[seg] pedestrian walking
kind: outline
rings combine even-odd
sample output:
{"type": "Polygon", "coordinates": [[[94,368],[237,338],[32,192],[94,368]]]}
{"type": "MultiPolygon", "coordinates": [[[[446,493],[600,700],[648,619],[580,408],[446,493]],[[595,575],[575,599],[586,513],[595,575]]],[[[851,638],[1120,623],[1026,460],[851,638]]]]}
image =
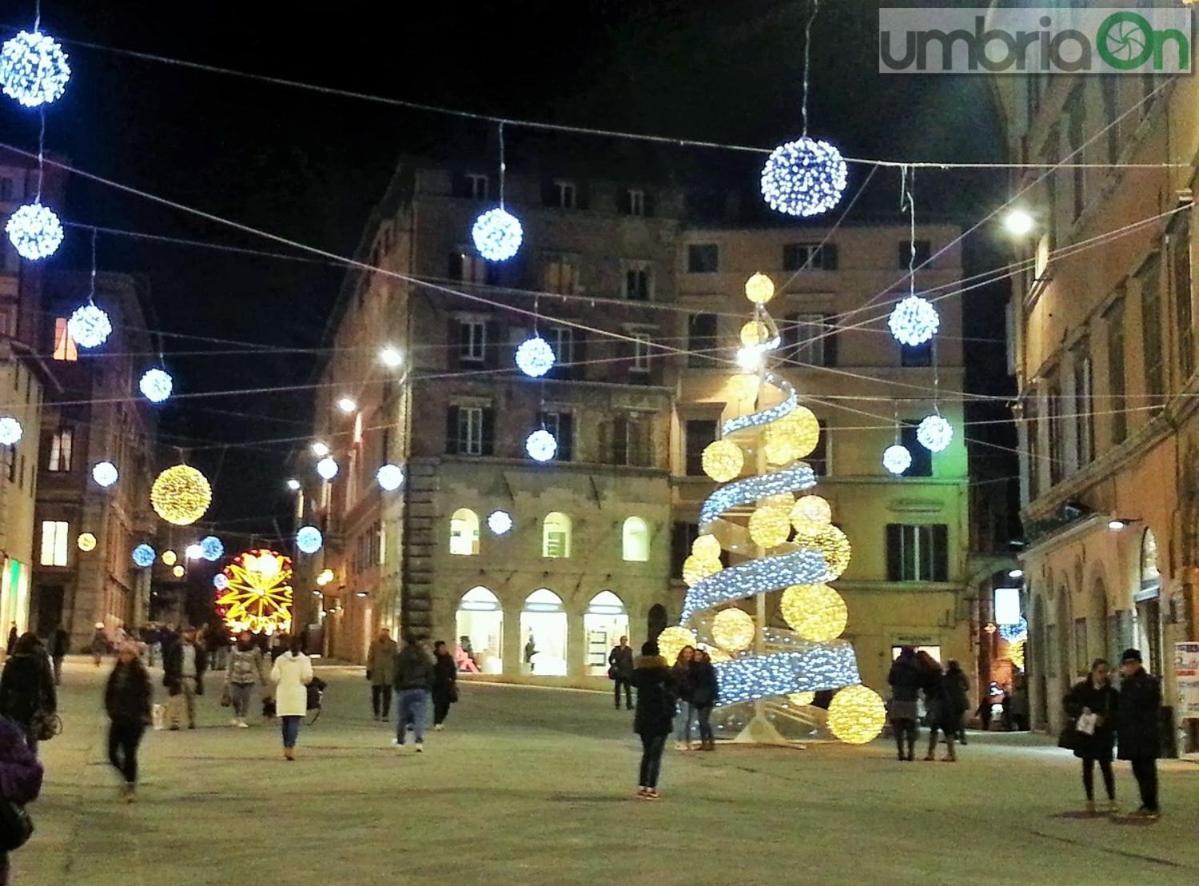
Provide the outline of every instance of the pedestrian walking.
{"type": "Polygon", "coordinates": [[[950,700],[952,709],[960,711],[955,722],[949,725],[955,726],[954,734],[962,746],[968,745],[965,724],[965,713],[970,710],[969,697],[969,680],[958,661],[950,659],[947,664],[945,676],[946,693],[950,700]]]}
{"type": "Polygon", "coordinates": [[[634,731],[641,738],[642,750],[637,797],[652,800],[661,799],[657,789],[664,747],[671,730],[676,709],[675,682],[673,670],[662,656],[656,642],[650,641],[642,645],[640,656],[635,659],[632,681],[638,689],[634,721],[634,731]]]}
{"type": "MultiPolygon", "coordinates": [[[[19,726],[0,716],[0,799],[22,807],[36,799],[40,792],[43,775],[43,769],[36,756],[26,743],[19,726]]],[[[10,869],[8,852],[0,852],[0,886],[8,886],[10,869]]]]}
{"type": "Polygon", "coordinates": [[[56,685],[60,685],[61,681],[63,662],[69,651],[70,636],[63,626],[59,625],[53,633],[50,639],[50,652],[53,669],[54,681],[56,685]]]}
{"type": "Polygon", "coordinates": [[[205,629],[204,645],[208,654],[208,659],[213,670],[223,670],[227,668],[227,657],[229,653],[231,641],[228,629],[223,620],[218,619],[210,622],[205,629]]]}
{"type": "Polygon", "coordinates": [[[527,666],[530,673],[533,673],[535,669],[534,658],[538,653],[535,642],[534,635],[530,633],[524,648],[524,661],[527,666]]]}
{"type": "Polygon", "coordinates": [[[203,647],[196,642],[196,630],[190,627],[185,629],[179,640],[173,644],[164,656],[164,672],[163,683],[168,691],[168,715],[172,732],[179,730],[182,713],[186,712],[189,729],[196,729],[196,698],[203,695],[203,676],[207,668],[207,658],[203,647]]]}
{"type": "Polygon", "coordinates": [[[90,651],[93,657],[94,666],[98,668],[104,656],[108,651],[108,639],[102,622],[97,622],[94,627],[94,631],[90,646],[90,651]]]}
{"type": "Polygon", "coordinates": [[[0,676],[0,713],[20,726],[24,732],[28,747],[36,755],[41,721],[55,714],[57,709],[56,691],[49,660],[36,634],[27,631],[17,640],[0,676]]]}
{"type": "Polygon", "coordinates": [[[267,684],[268,678],[262,653],[255,643],[251,631],[243,630],[239,634],[233,650],[228,656],[225,690],[234,713],[229,725],[239,728],[248,728],[247,718],[254,693],[254,688],[258,683],[267,684]]]}
{"type": "Polygon", "coordinates": [[[275,659],[271,673],[271,680],[275,685],[275,696],[276,714],[280,720],[284,758],[289,761],[295,760],[295,749],[302,721],[308,710],[308,685],[313,682],[314,674],[310,658],[303,651],[303,642],[299,636],[291,636],[288,641],[287,650],[275,659]]]}
{"type": "Polygon", "coordinates": [[[371,696],[374,721],[390,721],[391,698],[393,691],[395,658],[398,653],[398,645],[391,637],[388,629],[384,628],[371,643],[368,651],[366,676],[371,686],[371,696]]]}
{"type": "Polygon", "coordinates": [[[458,690],[456,682],[457,666],[444,641],[437,641],[434,646],[434,660],[432,690],[432,696],[434,715],[434,731],[441,731],[452,704],[458,700],[458,690]]]}
{"type": "Polygon", "coordinates": [[[1005,728],[1020,731],[1028,731],[1030,727],[1029,714],[1029,701],[1026,675],[1020,674],[1014,678],[1010,692],[1005,693],[1003,700],[1003,705],[1005,728]]]}
{"type": "Polygon", "coordinates": [[[1162,699],[1159,679],[1144,670],[1140,651],[1131,647],[1121,655],[1121,671],[1122,676],[1117,711],[1118,758],[1129,761],[1140,791],[1141,805],[1135,814],[1152,819],[1160,817],[1156,761],[1160,754],[1159,723],[1162,699]]]}
{"type": "Polygon", "coordinates": [[[6,649],[6,653],[10,656],[14,654],[15,647],[19,637],[19,632],[16,622],[12,622],[10,628],[7,639],[6,649]]]}
{"type": "Polygon", "coordinates": [[[692,702],[696,716],[701,743],[700,749],[704,751],[715,751],[714,735],[711,725],[711,713],[719,697],[718,677],[708,652],[702,649],[696,651],[691,670],[691,682],[692,702]]]}
{"type": "Polygon", "coordinates": [[[677,750],[690,750],[690,736],[695,714],[692,698],[692,678],[691,667],[695,654],[695,648],[689,645],[681,649],[672,670],[673,690],[678,706],[678,714],[682,717],[675,726],[675,745],[677,750]]]}
{"type": "Polygon", "coordinates": [[[957,724],[964,711],[957,706],[958,698],[948,687],[940,663],[922,650],[917,653],[917,658],[922,674],[922,686],[925,698],[926,716],[929,728],[929,745],[924,761],[934,761],[939,732],[943,732],[946,748],[945,762],[956,762],[956,752],[954,746],[957,724]]]}
{"type": "Polygon", "coordinates": [[[408,635],[403,649],[396,656],[394,682],[397,712],[397,731],[393,744],[400,747],[404,746],[408,727],[412,727],[417,752],[423,752],[425,719],[429,696],[433,680],[433,661],[421,644],[424,639],[408,635]]]}
{"type": "Polygon", "coordinates": [[[1112,764],[1116,717],[1119,704],[1119,696],[1111,685],[1108,661],[1098,658],[1093,661],[1088,677],[1073,686],[1064,698],[1063,705],[1069,721],[1066,733],[1074,755],[1082,760],[1082,777],[1088,813],[1096,812],[1094,793],[1094,769],[1096,762],[1101,770],[1107,797],[1107,812],[1116,811],[1115,785],[1112,764]]]}
{"type": "Polygon", "coordinates": [[[917,661],[916,652],[912,646],[903,646],[892,665],[888,677],[888,682],[891,688],[891,698],[888,708],[888,715],[896,741],[898,761],[914,761],[914,748],[918,735],[918,705],[923,676],[917,661]]]}
{"type": "Polygon", "coordinates": [[[105,692],[105,708],[110,720],[108,736],[108,757],[112,765],[124,779],[120,793],[126,802],[134,802],[138,772],[138,748],[151,718],[152,687],[149,675],[132,644],[123,644],[118,651],[117,662],[107,681],[105,692]]]}
{"type": "Polygon", "coordinates": [[[631,683],[634,659],[633,649],[629,646],[627,636],[620,636],[618,645],[611,649],[608,657],[609,669],[608,673],[609,677],[614,683],[614,700],[616,710],[621,708],[621,690],[623,686],[627,710],[633,710],[631,683]]]}

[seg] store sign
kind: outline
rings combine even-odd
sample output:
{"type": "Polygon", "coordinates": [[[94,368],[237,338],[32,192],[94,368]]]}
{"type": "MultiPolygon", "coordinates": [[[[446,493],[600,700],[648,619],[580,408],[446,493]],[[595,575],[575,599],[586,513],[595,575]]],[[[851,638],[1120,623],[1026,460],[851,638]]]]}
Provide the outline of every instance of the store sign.
{"type": "Polygon", "coordinates": [[[1178,714],[1181,719],[1199,719],[1199,642],[1181,642],[1175,644],[1175,670],[1178,698],[1178,714]]]}

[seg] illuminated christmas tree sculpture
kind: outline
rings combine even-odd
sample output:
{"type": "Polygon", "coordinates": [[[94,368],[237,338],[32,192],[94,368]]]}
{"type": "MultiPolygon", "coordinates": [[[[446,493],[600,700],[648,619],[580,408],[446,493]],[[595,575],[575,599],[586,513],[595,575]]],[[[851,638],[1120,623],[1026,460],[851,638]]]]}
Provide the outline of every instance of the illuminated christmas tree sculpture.
{"type": "Polygon", "coordinates": [[[847,625],[847,608],[839,593],[827,584],[843,574],[852,554],[848,538],[833,523],[828,501],[810,492],[817,483],[813,469],[801,460],[815,451],[820,431],[815,415],[799,404],[794,386],[767,368],[768,357],[781,343],[780,331],[764,307],[775,292],[771,280],[757,273],[745,284],[746,295],[754,305],[754,317],[742,328],[738,361],[750,374],[736,379],[736,399],[728,405],[721,437],[703,452],[703,470],[722,485],[702,503],[698,535],[682,572],[689,587],[679,625],[668,628],[657,638],[663,653],[671,662],[684,645],[702,643],[710,649],[720,682],[719,707],[754,702],[754,714],[741,734],[747,740],[770,742],[784,740],[765,713],[766,702],[774,696],[793,705],[810,704],[816,691],[835,690],[826,724],[836,737],[848,743],[865,743],[880,734],[886,716],[880,695],[861,685],[855,651],[847,641],[838,639],[847,625]],[[767,594],[782,592],[779,609],[790,630],[767,626],[767,594]],[[756,598],[755,616],[735,605],[748,598],[756,598]],[[721,553],[727,550],[735,562],[724,568],[721,553]],[[778,401],[764,407],[766,396],[778,401]]]}

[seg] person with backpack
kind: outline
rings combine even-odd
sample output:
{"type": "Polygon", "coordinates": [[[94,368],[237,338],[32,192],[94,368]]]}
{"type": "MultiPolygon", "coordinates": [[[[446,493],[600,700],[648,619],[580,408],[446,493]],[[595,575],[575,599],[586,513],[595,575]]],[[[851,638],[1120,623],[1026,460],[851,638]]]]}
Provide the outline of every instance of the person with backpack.
{"type": "Polygon", "coordinates": [[[18,724],[24,731],[29,749],[36,755],[39,738],[40,720],[55,714],[57,709],[57,697],[49,660],[37,636],[27,631],[14,644],[13,653],[5,663],[0,679],[0,714],[18,724]]]}
{"type": "Polygon", "coordinates": [[[1082,778],[1086,799],[1087,811],[1092,814],[1096,811],[1094,793],[1094,769],[1096,762],[1101,771],[1107,796],[1107,811],[1114,812],[1116,804],[1114,775],[1112,765],[1116,718],[1119,702],[1118,692],[1111,686],[1108,661],[1098,658],[1093,661],[1088,677],[1073,686],[1063,699],[1063,705],[1070,722],[1066,730],[1074,755],[1082,760],[1082,778]],[[1078,728],[1084,722],[1087,728],[1078,728]]]}
{"type": "Polygon", "coordinates": [[[639,775],[639,786],[636,796],[641,799],[658,800],[660,795],[657,789],[662,757],[667,738],[671,734],[676,707],[675,682],[672,669],[661,655],[658,644],[652,640],[642,644],[640,656],[635,659],[632,681],[638,690],[634,718],[634,731],[642,741],[642,753],[639,775]]]}
{"type": "Polygon", "coordinates": [[[308,686],[314,681],[314,674],[310,658],[302,652],[303,642],[299,636],[291,636],[288,642],[287,651],[275,659],[271,674],[271,681],[276,685],[275,694],[276,715],[280,718],[284,759],[293,761],[301,723],[309,708],[308,686]]]}
{"type": "Polygon", "coordinates": [[[151,719],[152,686],[149,676],[133,644],[124,644],[119,650],[116,664],[107,681],[105,692],[105,708],[110,720],[108,739],[108,757],[112,765],[123,776],[122,797],[127,802],[134,802],[138,771],[137,752],[147,725],[151,719]]]}
{"type": "Polygon", "coordinates": [[[392,744],[398,747],[404,746],[409,723],[413,728],[416,751],[423,752],[425,717],[434,674],[434,663],[421,644],[423,639],[408,635],[404,647],[396,657],[394,682],[397,712],[397,732],[392,744]]]}
{"type": "Polygon", "coordinates": [[[229,653],[226,671],[226,688],[234,715],[230,722],[233,727],[248,728],[247,719],[255,685],[261,682],[264,686],[268,682],[263,655],[255,643],[251,632],[244,630],[239,634],[233,651],[229,653]]]}
{"type": "MultiPolygon", "coordinates": [[[[20,726],[5,718],[0,716],[0,798],[18,807],[23,811],[24,806],[36,799],[40,792],[43,776],[43,768],[36,756],[27,745],[20,726]]],[[[8,886],[10,869],[9,853],[24,843],[28,838],[31,828],[21,828],[19,833],[5,833],[7,851],[0,851],[0,886],[8,886]]]]}

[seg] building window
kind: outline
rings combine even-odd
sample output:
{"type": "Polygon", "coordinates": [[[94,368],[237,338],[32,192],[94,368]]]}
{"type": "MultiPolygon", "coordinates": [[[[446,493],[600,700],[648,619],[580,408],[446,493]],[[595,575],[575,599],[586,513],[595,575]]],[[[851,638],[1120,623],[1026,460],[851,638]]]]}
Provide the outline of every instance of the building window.
{"type": "Polygon", "coordinates": [[[1105,312],[1104,317],[1107,328],[1107,346],[1108,354],[1107,375],[1108,389],[1111,405],[1111,432],[1113,445],[1121,443],[1127,435],[1127,428],[1125,390],[1125,347],[1123,298],[1119,297],[1105,312]]]}
{"type": "Polygon", "coordinates": [[[910,267],[916,268],[925,265],[931,258],[931,243],[927,240],[917,240],[913,241],[903,241],[898,244],[898,265],[901,270],[906,270],[910,267]]]}
{"type": "Polygon", "coordinates": [[[886,528],[886,538],[888,581],[926,581],[943,582],[948,580],[947,524],[918,525],[888,524],[886,528]]]}
{"type": "Polygon", "coordinates": [[[624,204],[625,214],[640,217],[645,215],[645,192],[640,189],[627,189],[625,196],[625,202],[624,204]]]}
{"type": "Polygon", "coordinates": [[[604,449],[608,463],[621,466],[649,467],[653,465],[651,432],[652,426],[651,416],[631,413],[618,416],[607,426],[610,437],[604,449]]]}
{"type": "Polygon", "coordinates": [[[78,353],[76,344],[69,332],[67,318],[60,317],[55,319],[55,335],[53,355],[53,360],[66,361],[78,361],[78,353]]]}
{"type": "Polygon", "coordinates": [[[828,424],[826,420],[818,420],[819,435],[816,447],[811,454],[804,459],[818,477],[826,477],[831,475],[830,437],[828,431],[828,424]]]}
{"type": "Polygon", "coordinates": [[[691,553],[692,546],[699,534],[698,524],[678,521],[673,523],[671,537],[671,576],[675,578],[682,578],[683,563],[691,553]]]}
{"type": "Polygon", "coordinates": [[[717,421],[706,419],[692,419],[686,421],[685,430],[685,471],[688,476],[700,476],[704,474],[702,467],[702,454],[704,449],[716,439],[717,427],[717,421]]]}
{"type": "Polygon", "coordinates": [[[449,279],[474,284],[494,284],[498,279],[498,272],[494,266],[472,251],[464,247],[460,247],[450,252],[448,275],[449,279]]]}
{"type": "Polygon", "coordinates": [[[653,296],[653,279],[652,266],[647,262],[627,262],[625,270],[625,284],[624,297],[631,301],[651,301],[653,296]]]}
{"type": "Polygon", "coordinates": [[[916,346],[900,345],[901,367],[927,367],[932,365],[933,340],[930,341],[916,346]]]}
{"type": "Polygon", "coordinates": [[[577,192],[576,185],[569,181],[559,180],[554,182],[554,186],[556,197],[556,204],[559,208],[566,209],[573,209],[577,208],[577,192]]]}
{"type": "Polygon", "coordinates": [[[831,318],[823,314],[809,313],[787,314],[782,332],[783,343],[788,352],[787,358],[796,362],[813,366],[832,366],[833,344],[835,340],[831,318]]]}
{"type": "Polygon", "coordinates": [[[550,377],[564,379],[576,377],[576,369],[582,369],[572,365],[577,358],[576,351],[576,340],[578,336],[578,330],[570,327],[553,327],[541,333],[553,351],[555,359],[554,367],[546,374],[550,377]]]}
{"type": "Polygon", "coordinates": [[[479,456],[491,456],[493,448],[493,409],[480,406],[463,406],[451,405],[447,413],[447,453],[452,454],[479,456]]]}
{"type": "Polygon", "coordinates": [[[1050,486],[1055,485],[1063,479],[1063,472],[1065,449],[1064,421],[1063,417],[1061,384],[1055,370],[1046,387],[1049,446],[1048,454],[1049,462],[1050,486]]]}
{"type": "Polygon", "coordinates": [[[72,470],[73,431],[69,428],[60,428],[51,436],[47,469],[51,472],[68,472],[72,470]]]}
{"type": "Polygon", "coordinates": [[[486,201],[489,197],[489,177],[485,174],[469,173],[465,176],[469,193],[471,198],[478,201],[486,201]]]}
{"type": "Polygon", "coordinates": [[[639,373],[648,373],[650,369],[651,336],[647,333],[632,333],[633,357],[632,371],[639,373]]]}
{"type": "Polygon", "coordinates": [[[465,320],[459,323],[459,345],[458,354],[460,362],[482,363],[485,359],[486,339],[486,323],[481,320],[465,320]]]}
{"type": "Polygon", "coordinates": [[[687,333],[688,365],[692,367],[703,367],[715,365],[717,361],[718,333],[718,319],[715,313],[699,313],[689,315],[687,333]]]}
{"type": "Polygon", "coordinates": [[[479,554],[480,525],[478,515],[472,510],[465,508],[457,509],[452,515],[450,522],[450,532],[449,551],[451,555],[462,556],[474,556],[479,554]]]}
{"type": "Polygon", "coordinates": [[[802,242],[798,243],[783,244],[783,270],[796,272],[807,269],[816,270],[835,270],[839,265],[836,244],[815,242],[802,242]]]}
{"type": "Polygon", "coordinates": [[[1195,349],[1193,319],[1190,226],[1189,213],[1182,213],[1171,225],[1169,236],[1171,247],[1171,274],[1174,292],[1176,325],[1178,340],[1180,375],[1184,383],[1195,372],[1195,349]]]}
{"type": "Polygon", "coordinates": [[[578,291],[579,275],[579,269],[576,257],[569,255],[555,254],[546,257],[544,283],[546,291],[564,294],[573,294],[578,291]]]}
{"type": "MultiPolygon", "coordinates": [[[[1092,368],[1086,342],[1084,342],[1074,351],[1073,370],[1075,426],[1077,464],[1079,468],[1089,464],[1093,457],[1093,417],[1095,409],[1093,403],[1092,368]]],[[[1112,409],[1124,409],[1124,404],[1113,404],[1112,409]]]]}
{"type": "Polygon", "coordinates": [[[718,244],[689,244],[687,255],[687,269],[689,273],[714,273],[718,271],[719,257],[718,244]]]}
{"type": "Polygon", "coordinates": [[[11,177],[5,176],[0,178],[0,201],[9,201],[14,199],[14,182],[11,177]]]}
{"type": "Polygon", "coordinates": [[[573,414],[569,411],[543,411],[540,415],[542,427],[552,435],[558,444],[554,457],[556,461],[571,461],[573,453],[573,414]]]}
{"type": "Polygon", "coordinates": [[[901,430],[901,443],[908,451],[911,456],[911,463],[908,469],[901,476],[908,477],[932,477],[932,453],[918,441],[917,432],[918,422],[904,421],[901,430]]]}
{"type": "Polygon", "coordinates": [[[633,516],[628,518],[624,521],[622,535],[622,557],[625,562],[647,562],[649,558],[649,528],[647,523],[643,518],[633,516]]]}
{"type": "Polygon", "coordinates": [[[546,558],[569,558],[571,554],[571,538],[572,526],[571,519],[565,514],[558,512],[550,512],[546,517],[543,524],[543,547],[542,556],[546,558]]]}
{"type": "Polygon", "coordinates": [[[1161,340],[1161,325],[1160,256],[1155,254],[1148,259],[1137,272],[1142,301],[1142,337],[1146,391],[1154,405],[1160,404],[1164,390],[1164,370],[1161,340]]]}
{"type": "MultiPolygon", "coordinates": [[[[1067,101],[1067,137],[1068,149],[1075,162],[1080,164],[1083,159],[1082,152],[1084,144],[1085,108],[1083,83],[1079,83],[1071,93],[1067,101]]],[[[1072,219],[1077,219],[1082,213],[1085,206],[1085,179],[1086,169],[1081,165],[1075,165],[1072,169],[1072,219]]]]}
{"type": "Polygon", "coordinates": [[[41,541],[40,564],[44,566],[66,566],[68,562],[68,546],[69,524],[65,521],[51,521],[47,520],[41,522],[41,541]]]}

